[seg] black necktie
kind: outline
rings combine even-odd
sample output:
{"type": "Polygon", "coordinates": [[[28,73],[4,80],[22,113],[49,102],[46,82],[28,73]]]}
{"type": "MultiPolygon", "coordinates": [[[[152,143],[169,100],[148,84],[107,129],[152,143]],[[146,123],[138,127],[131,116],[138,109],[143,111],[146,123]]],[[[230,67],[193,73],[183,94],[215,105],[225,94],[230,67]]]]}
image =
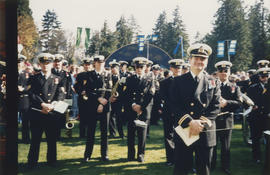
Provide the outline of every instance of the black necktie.
{"type": "Polygon", "coordinates": [[[196,75],[195,78],[194,78],[196,83],[198,83],[198,77],[196,75]]]}

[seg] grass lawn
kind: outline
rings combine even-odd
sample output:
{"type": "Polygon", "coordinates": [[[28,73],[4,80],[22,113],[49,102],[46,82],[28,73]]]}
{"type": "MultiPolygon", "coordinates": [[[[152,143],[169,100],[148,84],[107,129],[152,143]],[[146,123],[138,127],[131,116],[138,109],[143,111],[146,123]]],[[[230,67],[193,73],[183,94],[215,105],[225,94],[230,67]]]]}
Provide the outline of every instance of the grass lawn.
{"type": "MultiPolygon", "coordinates": [[[[147,141],[146,145],[145,160],[144,164],[136,161],[130,162],[127,161],[127,138],[123,139],[109,139],[109,155],[110,161],[105,163],[100,161],[100,135],[98,125],[96,131],[96,137],[95,144],[91,161],[87,163],[81,163],[84,154],[85,144],[85,139],[78,138],[78,123],[75,124],[75,128],[73,130],[73,138],[70,139],[66,138],[64,129],[62,132],[63,139],[57,143],[57,158],[58,160],[56,168],[48,167],[46,164],[46,159],[47,145],[45,139],[41,142],[39,161],[39,168],[30,171],[25,168],[25,166],[30,145],[20,143],[21,137],[21,132],[19,131],[18,157],[19,169],[19,175],[53,175],[57,174],[66,175],[131,175],[172,175],[173,168],[165,165],[166,159],[165,154],[163,132],[162,124],[161,121],[159,126],[151,126],[150,131],[150,137],[147,141]]],[[[231,170],[234,175],[260,175],[263,165],[258,165],[252,162],[251,155],[251,148],[244,144],[242,137],[241,126],[242,125],[236,124],[233,133],[231,148],[231,170]]],[[[217,168],[210,174],[215,175],[221,175],[225,174],[219,169],[220,161],[219,156],[218,159],[217,168]]],[[[126,127],[125,129],[125,135],[126,133],[126,127]]]]}

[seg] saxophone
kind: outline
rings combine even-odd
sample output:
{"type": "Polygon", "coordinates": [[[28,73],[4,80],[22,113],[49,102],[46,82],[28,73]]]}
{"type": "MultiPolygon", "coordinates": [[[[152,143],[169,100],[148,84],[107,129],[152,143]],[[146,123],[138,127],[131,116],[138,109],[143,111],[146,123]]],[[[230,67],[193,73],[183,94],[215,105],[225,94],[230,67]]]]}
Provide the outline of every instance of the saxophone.
{"type": "Polygon", "coordinates": [[[119,96],[119,93],[117,91],[119,85],[120,79],[115,83],[115,84],[113,88],[112,89],[111,93],[111,97],[115,97],[115,98],[119,96]]]}

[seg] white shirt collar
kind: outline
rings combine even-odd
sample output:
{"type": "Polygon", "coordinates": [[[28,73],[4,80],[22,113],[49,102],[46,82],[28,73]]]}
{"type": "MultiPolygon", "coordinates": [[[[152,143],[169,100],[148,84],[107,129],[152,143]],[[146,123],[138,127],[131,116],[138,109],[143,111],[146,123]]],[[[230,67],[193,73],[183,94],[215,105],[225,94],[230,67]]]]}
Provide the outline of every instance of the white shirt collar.
{"type": "Polygon", "coordinates": [[[99,72],[98,73],[95,69],[96,74],[100,75],[101,73],[101,71],[99,72]]]}
{"type": "MultiPolygon", "coordinates": [[[[201,71],[197,76],[198,80],[200,80],[201,79],[203,75],[203,71],[201,71]]],[[[191,76],[192,74],[193,79],[195,79],[195,75],[196,76],[190,69],[191,76]]]]}
{"type": "Polygon", "coordinates": [[[260,82],[261,85],[264,90],[264,84],[260,82]]]}
{"type": "Polygon", "coordinates": [[[222,83],[224,84],[222,85],[226,85],[229,81],[227,80],[223,82],[219,81],[222,83]]]}
{"type": "Polygon", "coordinates": [[[51,73],[48,73],[46,76],[41,70],[41,74],[47,79],[50,77],[51,73]]]}

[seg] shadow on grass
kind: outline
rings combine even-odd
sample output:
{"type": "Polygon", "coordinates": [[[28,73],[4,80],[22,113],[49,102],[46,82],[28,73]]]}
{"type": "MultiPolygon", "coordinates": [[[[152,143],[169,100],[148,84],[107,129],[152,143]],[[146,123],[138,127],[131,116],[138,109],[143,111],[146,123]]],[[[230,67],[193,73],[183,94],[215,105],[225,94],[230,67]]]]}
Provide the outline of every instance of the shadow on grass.
{"type": "Polygon", "coordinates": [[[163,175],[168,174],[172,174],[172,167],[165,166],[164,162],[158,163],[140,163],[136,161],[132,161],[128,162],[127,159],[122,158],[109,161],[110,162],[102,162],[98,158],[94,159],[91,159],[91,161],[86,163],[81,163],[82,159],[75,159],[59,160],[57,163],[57,167],[52,168],[45,163],[39,163],[38,168],[32,170],[28,170],[25,166],[25,164],[19,164],[19,174],[30,175],[56,174],[75,175],[79,174],[82,175],[86,174],[91,175],[99,175],[104,174],[109,175],[107,174],[114,175],[134,175],[141,174],[145,175],[148,174],[163,175]]]}

